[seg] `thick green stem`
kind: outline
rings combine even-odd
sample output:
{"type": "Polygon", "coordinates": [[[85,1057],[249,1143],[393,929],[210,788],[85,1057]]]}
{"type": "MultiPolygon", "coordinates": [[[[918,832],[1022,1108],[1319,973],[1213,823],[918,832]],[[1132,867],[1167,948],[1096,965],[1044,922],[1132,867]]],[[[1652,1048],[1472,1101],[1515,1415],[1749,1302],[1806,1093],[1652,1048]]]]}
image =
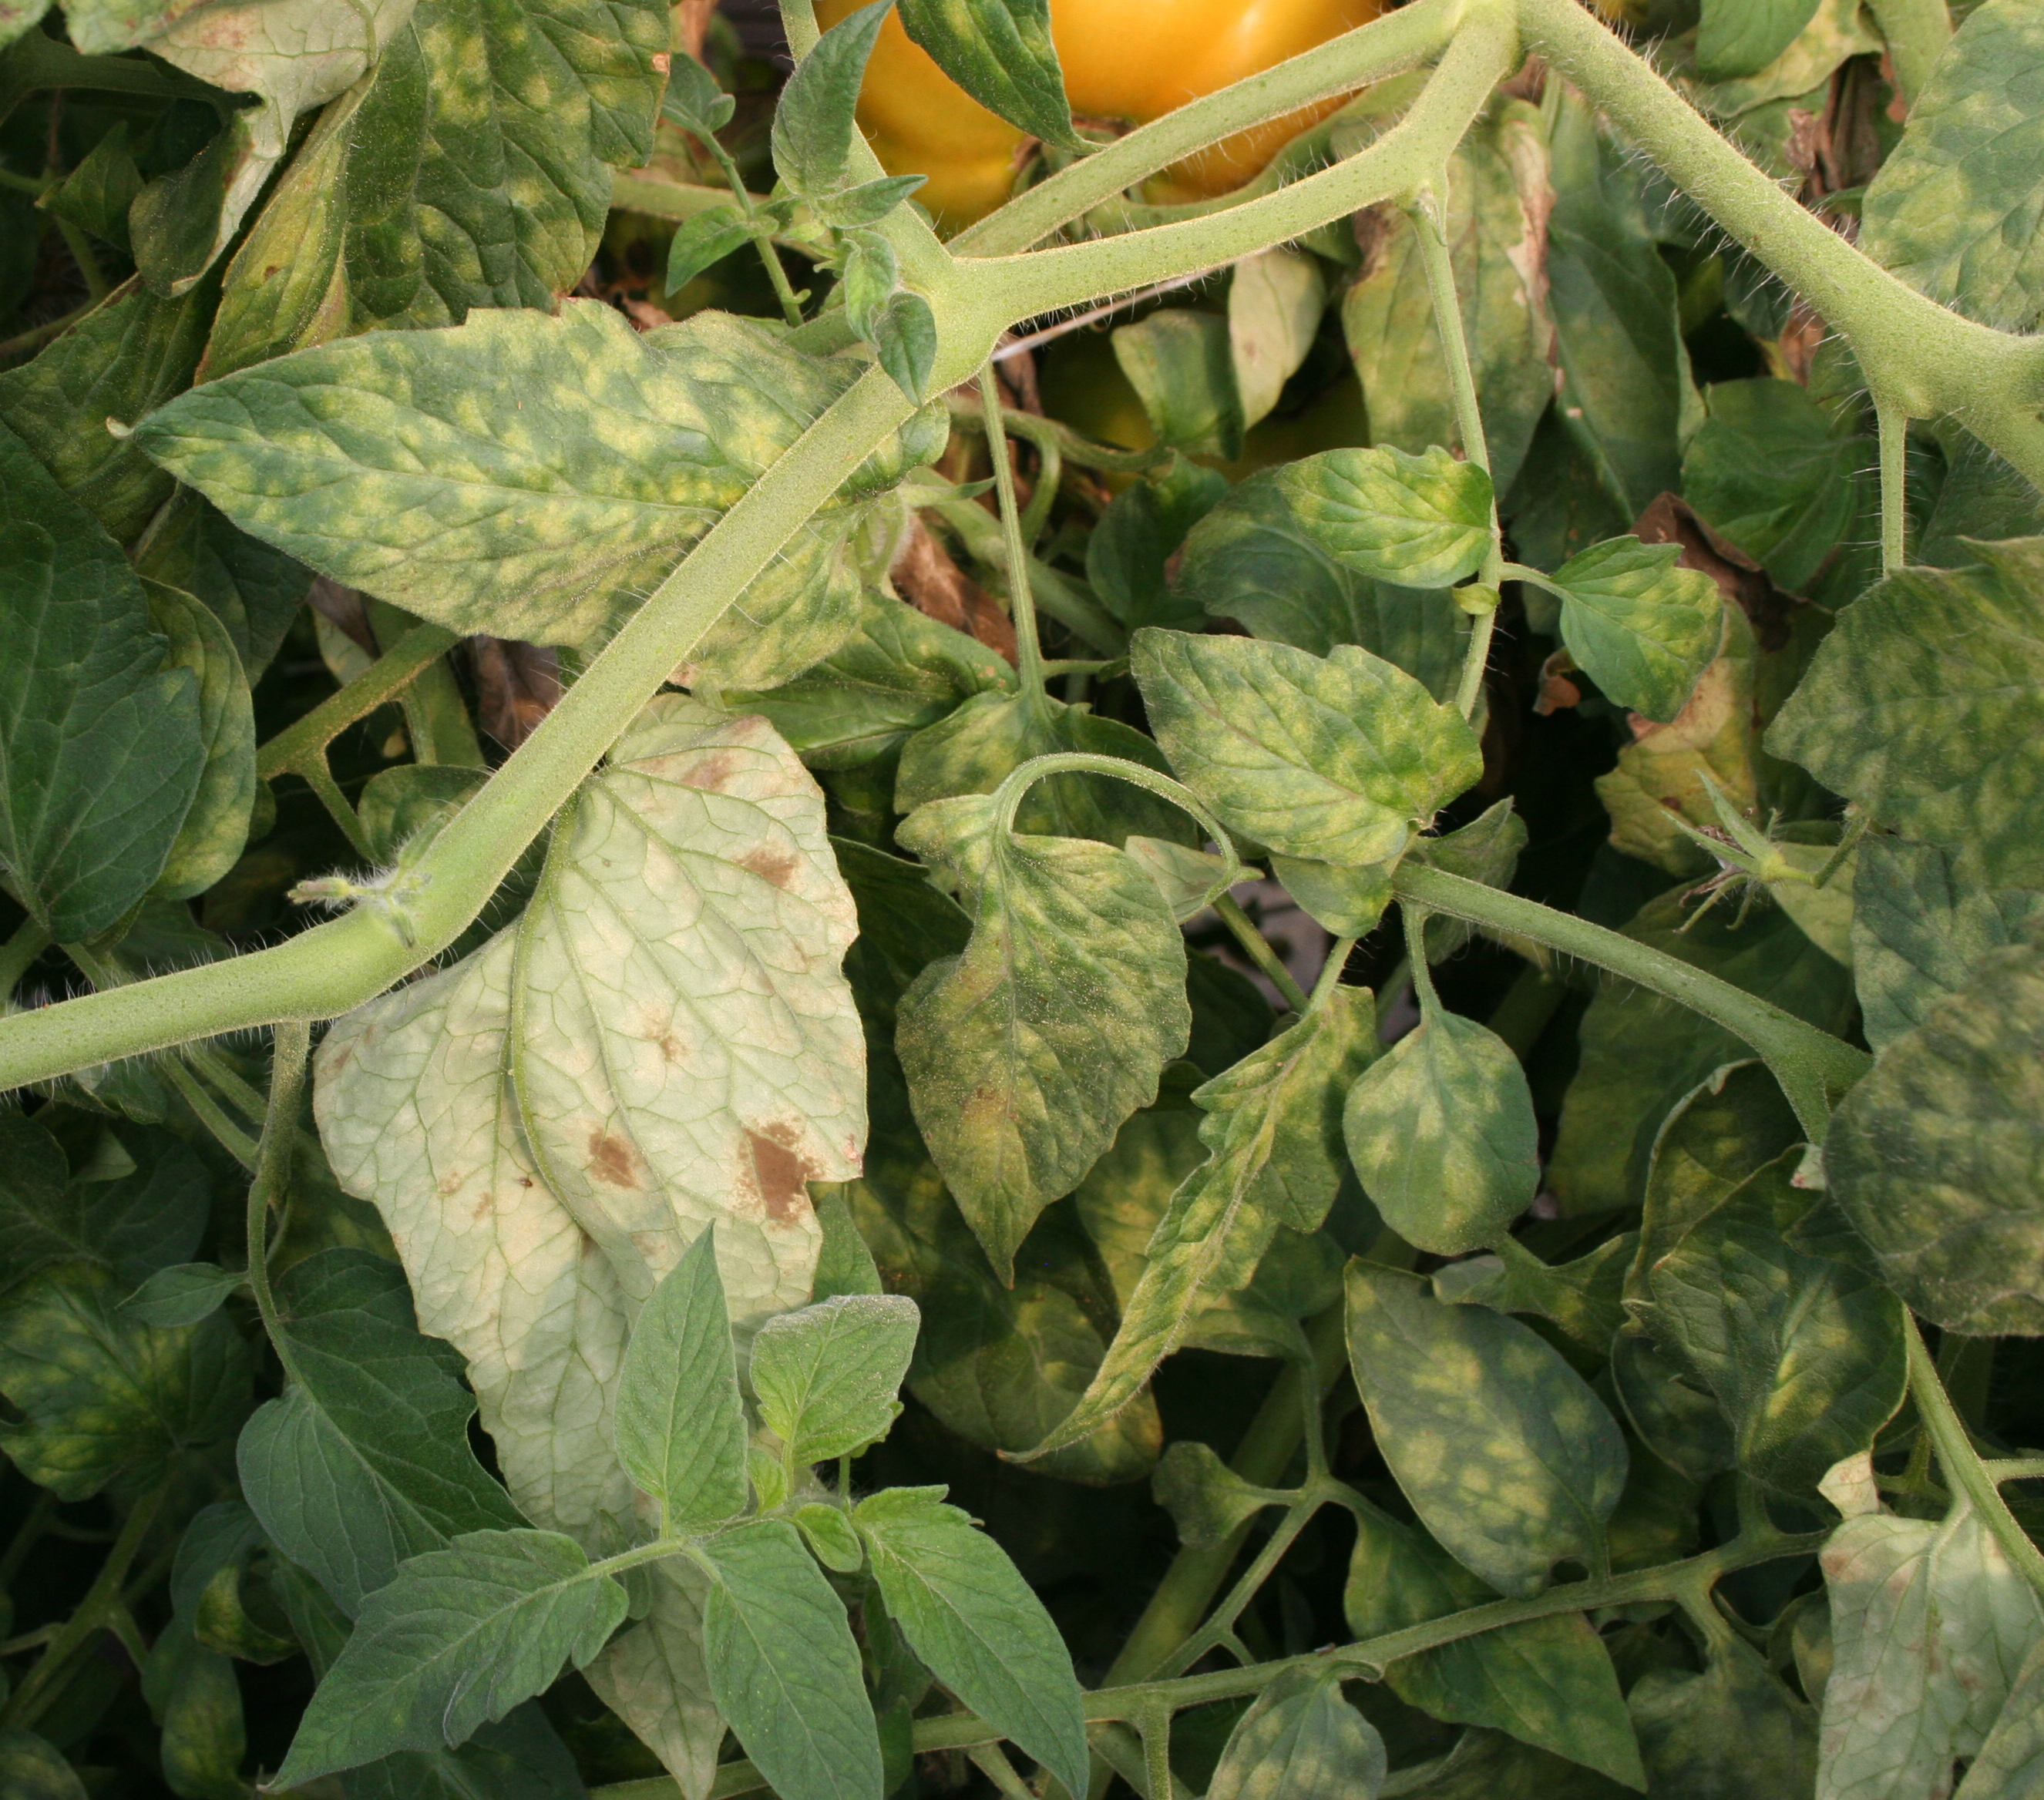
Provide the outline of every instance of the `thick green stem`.
{"type": "Polygon", "coordinates": [[[1900,407],[1877,395],[1875,403],[1878,433],[1882,567],[1885,574],[1893,573],[1906,563],[1908,515],[1906,483],[1908,415],[1900,407]]]}
{"type": "Polygon", "coordinates": [[[2041,1596],[2044,1596],[2044,1556],[2014,1518],[2000,1494],[1994,1476],[1977,1452],[1939,1378],[1937,1369],[1912,1318],[1907,1324],[1911,1395],[1934,1445],[1948,1485],[1965,1494],[1973,1510],[2010,1561],[2041,1596]]]}
{"type": "Polygon", "coordinates": [[[1906,105],[1914,105],[1952,35],[1953,27],[1946,0],[1869,0],[1869,7],[1888,46],[1897,83],[1906,105]]]}
{"type": "Polygon", "coordinates": [[[410,629],[360,674],[260,747],[258,756],[258,776],[267,780],[284,773],[303,773],[343,730],[396,697],[456,640],[456,634],[438,626],[421,624],[410,629]]]}
{"type": "Polygon", "coordinates": [[[1873,393],[1890,396],[1915,418],[1954,417],[2039,488],[2044,486],[2044,340],[1995,331],[1943,308],[1888,274],[1775,185],[1577,0],[1517,0],[1527,48],[1539,53],[1612,118],[1624,136],[1745,248],[1780,276],[1850,342],[1873,393]]]}
{"type": "Polygon", "coordinates": [[[1872,1060],[1862,1052],[1764,1000],[1667,954],[1589,922],[1471,881],[1407,861],[1393,878],[1397,896],[1478,925],[1527,938],[1599,966],[1710,1019],[1750,1045],[1768,1064],[1812,1143],[1822,1142],[1832,1100],[1858,1080],[1872,1060]]]}
{"type": "Polygon", "coordinates": [[[1040,717],[1044,712],[1045,694],[1043,659],[1029,578],[1028,552],[1005,428],[999,392],[990,363],[982,366],[977,378],[983,425],[999,503],[1011,615],[1016,641],[1018,674],[1020,689],[1040,717]]]}

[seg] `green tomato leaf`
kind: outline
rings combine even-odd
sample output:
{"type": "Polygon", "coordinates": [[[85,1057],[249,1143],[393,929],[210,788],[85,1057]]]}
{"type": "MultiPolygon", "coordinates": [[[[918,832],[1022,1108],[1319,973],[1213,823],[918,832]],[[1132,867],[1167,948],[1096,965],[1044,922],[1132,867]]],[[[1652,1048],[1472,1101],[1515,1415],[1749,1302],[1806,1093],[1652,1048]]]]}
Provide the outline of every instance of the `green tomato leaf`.
{"type": "Polygon", "coordinates": [[[1246,427],[1256,424],[1275,409],[1286,382],[1301,367],[1315,340],[1326,301],[1326,284],[1318,262],[1311,256],[1279,247],[1237,262],[1228,290],[1228,310],[1231,359],[1246,427]]]}
{"type": "Polygon", "coordinates": [[[312,571],[234,525],[194,490],[181,488],[159,516],[145,543],[137,547],[135,566],[145,578],[177,588],[199,599],[224,624],[252,687],[267,669],[305,601],[313,578],[312,571]]]}
{"type": "Polygon", "coordinates": [[[121,1308],[152,1327],[171,1329],[192,1325],[216,1312],[229,1297],[247,1282],[245,1272],[225,1269],[209,1263],[190,1263],[172,1265],[154,1273],[121,1303],[121,1308]]]}
{"type": "Polygon", "coordinates": [[[523,1529],[474,1532],[404,1564],[392,1582],[365,1599],[353,1633],[313,1697],[275,1782],[288,1787],[394,1752],[453,1747],[551,1685],[566,1663],[581,1668],[596,1656],[626,1612],[625,1591],[615,1580],[592,1574],[582,1549],[559,1533],[523,1529]]]}
{"type": "Polygon", "coordinates": [[[859,1019],[839,965],[853,935],[855,910],[824,842],[822,798],[813,780],[763,719],[732,719],[692,698],[657,697],[587,782],[554,839],[540,888],[519,925],[513,1073],[527,1141],[548,1185],[607,1253],[626,1292],[643,1295],[707,1224],[720,1224],[717,1253],[732,1318],[743,1322],[807,1298],[818,1237],[805,1184],[855,1174],[865,1129],[859,1019]]]}
{"type": "Polygon", "coordinates": [[[1310,1233],[1321,1225],[1342,1182],[1339,1112],[1343,1093],[1376,1053],[1374,1004],[1364,989],[1338,989],[1285,1032],[1194,1092],[1207,1158],[1173,1194],[1147,1245],[1139,1276],[1124,1302],[1120,1328],[1078,1406],[1020,1460],[1047,1455],[1085,1437],[1130,1404],[1162,1359],[1179,1347],[1204,1306],[1248,1284],[1281,1226],[1310,1233]]]}
{"type": "Polygon", "coordinates": [[[1980,880],[1974,856],[1885,835],[1862,840],[1852,890],[1852,965],[1868,1042],[1877,1050],[1923,1023],[1936,1003],[1964,987],[1973,968],[1984,954],[2021,942],[2044,918],[2044,896],[2029,889],[1990,888],[1980,880]]]}
{"type": "MultiPolygon", "coordinates": [[[[1274,640],[1324,657],[1339,643],[1358,644],[1412,674],[1437,700],[1453,697],[1469,621],[1439,595],[1370,581],[1332,554],[1318,531],[1303,521],[1276,470],[1252,475],[1221,499],[1187,534],[1174,593],[1212,617],[1237,620],[1255,637],[1274,640]]],[[[1112,508],[1094,536],[1106,530],[1112,508]]]]}
{"type": "MultiPolygon", "coordinates": [[[[203,385],[149,416],[136,438],[162,466],[210,496],[237,523],[329,575],[455,630],[568,644],[605,636],[856,375],[854,365],[804,358],[759,324],[711,313],[642,338],[608,305],[568,301],[555,317],[530,310],[481,311],[458,328],[371,334],[315,348],[203,385]]],[[[770,685],[826,654],[852,628],[857,594],[837,561],[862,503],[828,505],[698,647],[697,662],[732,685],[770,685]]],[[[908,465],[897,449],[884,449],[854,477],[852,490],[867,495],[899,478],[908,465]]]]}
{"type": "Polygon", "coordinates": [[[1435,1271],[1432,1284],[1436,1297],[1459,1304],[1479,1304],[1500,1312],[1531,1314],[1551,1320],[1587,1350],[1603,1354],[1625,1319],[1620,1300],[1626,1268],[1636,1245],[1633,1233],[1610,1238],[1574,1261],[1545,1265],[1531,1254],[1472,1257],[1435,1271]]]}
{"type": "Polygon", "coordinates": [[[1047,1612],[999,1545],[974,1526],[963,1510],[943,1503],[943,1488],[895,1488],[870,1495],[855,1507],[852,1519],[865,1543],[887,1612],[921,1662],[965,1705],[1045,1767],[1074,1795],[1083,1790],[1089,1761],[1080,1691],[1064,1642],[1047,1612]]]}
{"type": "Polygon", "coordinates": [[[2044,727],[2044,538],[1971,545],[1978,566],[1955,572],[1912,567],[1897,571],[1845,610],[1767,735],[1768,750],[1800,763],[1821,781],[1905,835],[1954,848],[1971,845],[1983,877],[1993,885],[2044,886],[2044,839],[2034,828],[2044,770],[2034,749],[2044,727]]]}
{"type": "Polygon", "coordinates": [[[110,1269],[129,1289],[163,1268],[190,1261],[205,1233],[212,1210],[211,1182],[205,1166],[185,1144],[166,1133],[123,1123],[110,1133],[112,1142],[133,1168],[111,1177],[89,1167],[71,1178],[63,1149],[41,1123],[15,1112],[0,1115],[0,1266],[10,1286],[47,1264],[83,1261],[110,1269]]]}
{"type": "Polygon", "coordinates": [[[1155,731],[1174,769],[1231,828],[1285,855],[1354,866],[1397,857],[1419,823],[1477,779],[1482,762],[1476,735],[1453,708],[1437,704],[1410,676],[1358,647],[1341,645],[1325,660],[1281,644],[1147,630],[1136,636],[1131,660],[1155,731]]]}
{"type": "Polygon", "coordinates": [[[757,1520],[723,1532],[702,1546],[713,1578],[704,1617],[707,1661],[715,1701],[755,1767],[782,1800],[881,1800],[881,1759],[874,1714],[862,1679],[859,1654],[841,1603],[790,1525],[778,1520],[757,1520]]]}
{"type": "Polygon", "coordinates": [[[1815,12],[1819,0],[1704,0],[1695,50],[1698,69],[1707,79],[1715,82],[1755,75],[1780,56],[1803,31],[1815,12]]]}
{"type": "Polygon", "coordinates": [[[1833,1533],[1820,1556],[1830,1602],[1832,1667],[1823,1695],[1817,1800],[1843,1800],[1858,1794],[1934,1794],[1949,1789],[1954,1760],[1977,1754],[2003,1710],[2025,1657],[2044,1636],[2044,1608],[2023,1575],[2009,1564],[1977,1516],[1964,1510],[1942,1522],[1873,1513],[1848,1519],[1833,1533]]]}
{"type": "Polygon", "coordinates": [[[238,1680],[229,1656],[196,1641],[191,1621],[180,1618],[159,1635],[143,1668],[143,1688],[161,1727],[159,1756],[165,1779],[173,1793],[227,1800],[246,1789],[239,1772],[246,1749],[245,1724],[238,1680]]]}
{"type": "Polygon", "coordinates": [[[1235,376],[1229,328],[1226,319],[1187,309],[1165,308],[1112,332],[1112,347],[1117,363],[1140,398],[1158,439],[1189,455],[1205,454],[1231,459],[1241,455],[1245,414],[1235,376]]]}
{"type": "Polygon", "coordinates": [[[1485,470],[1434,445],[1418,457],[1393,447],[1331,450],[1288,465],[1277,473],[1278,485],[1299,521],[1336,558],[1366,577],[1411,588],[1443,588],[1476,571],[1489,548],[1493,487],[1485,470]]]}
{"type": "Polygon", "coordinates": [[[1968,1769],[1956,1792],[1954,1800],[2020,1800],[2044,1778],[2044,1639],[2039,1639],[2018,1672],[2000,1714],[1968,1769]]]}
{"type": "MultiPolygon", "coordinates": [[[[1583,1614],[1572,1614],[1520,1622],[1394,1660],[1385,1669],[1385,1681],[1401,1700],[1443,1721],[1496,1729],[1635,1788],[1644,1785],[1639,1752],[1610,1656],[1583,1614]]],[[[1485,1602],[1492,1593],[1425,1534],[1369,1507],[1357,1513],[1357,1534],[1344,1591],[1344,1611],[1351,1629],[1362,1640],[1385,1635],[1485,1602]]]]}
{"type": "Polygon", "coordinates": [[[1207,1800],[1376,1800],[1387,1772],[1387,1752],[1377,1729],[1343,1698],[1339,1671],[1300,1669],[1286,1671],[1262,1691],[1235,1726],[1208,1786],[1207,1800]]]}
{"type": "Polygon", "coordinates": [[[856,126],[855,112],[867,61],[889,9],[889,0],[875,0],[847,15],[820,36],[786,83],[774,110],[770,145],[774,167],[788,187],[799,195],[826,193],[842,182],[856,126]]]}
{"type": "Polygon", "coordinates": [[[936,317],[927,298],[912,290],[894,294],[874,320],[873,342],[880,365],[909,400],[920,405],[926,397],[938,344],[936,317]]]}
{"type": "Polygon", "coordinates": [[[754,1339],[749,1374],[763,1422],[787,1445],[790,1460],[798,1467],[851,1454],[886,1434],[901,1409],[895,1398],[913,1353],[920,1315],[915,1301],[905,1296],[874,1294],[838,1295],[768,1320],[754,1339]]]}
{"type": "Polygon", "coordinates": [[[1085,144],[1074,131],[1051,27],[1048,0],[902,0],[901,20],[910,39],[925,50],[951,79],[985,106],[1029,134],[1062,149],[1078,150],[1085,144]]]}
{"type": "Polygon", "coordinates": [[[882,177],[835,193],[815,204],[818,215],[839,230],[851,231],[878,224],[926,182],[928,177],[917,174],[882,177]]]}
{"type": "Polygon", "coordinates": [[[668,67],[667,85],[660,105],[660,112],[670,121],[700,136],[710,137],[729,123],[736,107],[735,98],[720,89],[713,75],[692,56],[672,59],[668,67]]]}
{"type": "Polygon", "coordinates": [[[1416,1247],[1437,1255],[1458,1255],[1492,1243],[1532,1200],[1540,1183],[1537,1126],[1526,1075],[1509,1047],[1483,1025],[1435,1007],[1385,1055],[1364,1070],[1348,1094],[1343,1128],[1350,1161],[1387,1224],[1416,1247]]]}
{"type": "Polygon", "coordinates": [[[1152,1498],[1171,1515],[1183,1547],[1204,1548],[1224,1543],[1239,1528],[1268,1506],[1286,1503],[1281,1495],[1246,1482],[1224,1464],[1211,1447],[1194,1439],[1174,1441],[1159,1462],[1151,1482],[1152,1498]]]}
{"type": "Polygon", "coordinates": [[[0,860],[19,899],[59,941],[87,938],[110,927],[156,882],[206,770],[199,679],[169,658],[170,646],[154,631],[143,588],[113,540],[52,478],[18,437],[0,424],[0,634],[13,648],[0,667],[0,860]]]}
{"type": "Polygon", "coordinates": [[[1681,1371],[1714,1395],[1731,1422],[1739,1466],[1762,1483],[1783,1492],[1806,1496],[1837,1461],[1871,1448],[1876,1434],[1900,1407],[1908,1382],[1904,1313],[1896,1296],[1858,1268],[1812,1252],[1791,1229],[1808,1209],[1812,1196],[1792,1186],[1802,1153],[1792,1149],[1756,1172],[1720,1202],[1646,1272],[1647,1298],[1631,1307],[1681,1371]]]}
{"type": "Polygon", "coordinates": [[[239,1331],[221,1314],[175,1330],[154,1327],[120,1310],[124,1285],[102,1268],[71,1263],[46,1269],[16,1288],[0,1303],[0,1387],[19,1415],[0,1427],[0,1445],[21,1472],[66,1502],[83,1500],[117,1483],[123,1491],[161,1480],[164,1460],[180,1451],[213,1444],[232,1434],[248,1407],[252,1374],[248,1349],[239,1331]]]}
{"type": "Polygon", "coordinates": [[[1716,384],[1705,392],[1708,416],[1685,449],[1681,495],[1719,533],[1755,559],[1786,589],[1804,593],[1843,542],[1860,534],[1870,497],[1860,487],[1860,478],[1869,465],[1867,440],[1812,397],[1808,389],[1785,379],[1755,379],[1716,384]]]}
{"type": "Polygon", "coordinates": [[[1911,1308],[1947,1330],[1980,1335],[2044,1331],[2044,1248],[2037,1226],[2044,1199],[2035,1179],[2036,1122],[2044,1105],[2044,951],[2027,945],[1990,953],[1979,961],[1966,987],[1930,1007],[1921,1025],[1890,1042],[1835,1115],[1823,1149],[1827,1178],[1842,1208],[1871,1249],[1883,1274],[1911,1308]]]}
{"type": "Polygon", "coordinates": [[[664,274],[664,292],[670,296],[706,270],[743,247],[751,238],[735,207],[714,206],[683,221],[671,239],[664,274]]]}
{"type": "Polygon", "coordinates": [[[1231,493],[1227,479],[1217,472],[1178,456],[1160,472],[1132,483],[1110,501],[1086,543],[1086,579],[1109,612],[1132,629],[1147,625],[1197,626],[1197,612],[1186,595],[1172,593],[1167,574],[1170,561],[1185,543],[1188,532],[1231,493]]]}
{"type": "Polygon", "coordinates": [[[2038,244],[2038,167],[2044,152],[2044,101],[2026,77],[2044,51],[2044,22],[2021,0],[1990,0],[1968,13],[1911,109],[1901,140],[1869,183],[1864,202],[1862,242],[1869,254],[1935,300],[2007,331],[2033,331],[2044,318],[2044,251],[2038,244]]]}
{"type": "Polygon", "coordinates": [[[747,1503],[746,1428],[724,1294],[718,1274],[713,1225],[704,1230],[653,1291],[634,1325],[619,1378],[615,1426],[618,1455],[639,1487],[660,1502],[663,1529],[672,1535],[721,1524],[743,1510],[747,1503]]]}
{"type": "Polygon", "coordinates": [[[1026,836],[996,827],[992,800],[976,794],[931,803],[902,826],[898,839],[961,884],[974,903],[974,934],[962,955],[931,964],[901,1001],[897,1044],[923,1138],[999,1276],[1009,1277],[1015,1250],[1043,1207],[1076,1186],[1131,1112],[1154,1100],[1162,1067],[1185,1049],[1191,1018],[1184,996],[1185,947],[1168,904],[1140,866],[1120,850],[1082,839],[1026,836]]]}
{"type": "Polygon", "coordinates": [[[63,1756],[46,1738],[20,1726],[0,1727],[0,1780],[9,1794],[20,1800],[87,1800],[87,1790],[82,1779],[63,1756]]]}
{"type": "Polygon", "coordinates": [[[1816,1721],[1755,1654],[1735,1637],[1714,1645],[1711,1660],[1701,1675],[1692,1675],[1670,1669],[1651,1671],[1636,1683],[1628,1697],[1651,1794],[1673,1800],[1702,1800],[1716,1793],[1802,1794],[1812,1792],[1816,1767],[1816,1721]]]}
{"type": "Polygon", "coordinates": [[[792,1517],[810,1552],[824,1566],[840,1574],[855,1575],[863,1568],[866,1558],[859,1537],[847,1514],[837,1506],[812,1503],[798,1507],[792,1517]]]}
{"type": "Polygon", "coordinates": [[[1381,1453],[1420,1520],[1462,1565],[1503,1594],[1525,1596],[1541,1591],[1555,1561],[1566,1556],[1595,1568],[1602,1556],[1605,1524],[1624,1484],[1627,1454],[1616,1423],[1589,1388],[1553,1348],[1525,1325],[1481,1307],[1443,1305],[1415,1277],[1356,1261],[1347,1270],[1347,1330],[1350,1363],[1381,1453]]]}
{"type": "Polygon", "coordinates": [[[199,735],[206,755],[195,794],[152,891],[167,899],[187,899],[202,893],[223,877],[238,860],[246,843],[256,791],[256,737],[252,691],[225,622],[191,595],[144,578],[151,624],[170,644],[165,667],[190,669],[197,680],[199,735]]]}
{"type": "Polygon", "coordinates": [[[1544,583],[1561,597],[1561,635],[1579,666],[1616,703],[1657,722],[1671,721],[1681,712],[1723,642],[1724,610],[1719,589],[1708,574],[1677,566],[1681,547],[1670,543],[1648,545],[1627,535],[1593,546],[1570,559],[1544,583]]]}
{"type": "Polygon", "coordinates": [[[360,1249],[332,1249],[294,1265],[277,1284],[284,1354],[293,1377],[282,1398],[264,1403],[244,1426],[236,1452],[244,1494],[267,1535],[289,1556],[313,1572],[351,1614],[393,1578],[407,1558],[440,1548],[461,1533],[519,1525],[518,1509],[475,1460],[467,1433],[474,1406],[444,1347],[419,1333],[400,1270],[360,1249]]]}

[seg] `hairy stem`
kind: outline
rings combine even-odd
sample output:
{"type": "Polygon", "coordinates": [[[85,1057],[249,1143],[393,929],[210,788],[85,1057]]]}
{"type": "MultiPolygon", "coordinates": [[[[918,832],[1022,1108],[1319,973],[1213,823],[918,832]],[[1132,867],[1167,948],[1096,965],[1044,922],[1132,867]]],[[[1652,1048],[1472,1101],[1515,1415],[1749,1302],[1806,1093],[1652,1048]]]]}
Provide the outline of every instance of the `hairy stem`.
{"type": "Polygon", "coordinates": [[[1913,1318],[1906,1321],[1910,1391],[1949,1484],[1963,1493],[1981,1522],[2011,1562],[2041,1596],[2044,1596],[2044,1556],[2015,1518],[2000,1495],[1995,1476],[1974,1449],[1965,1426],[1954,1409],[1913,1318]]]}
{"type": "Polygon", "coordinates": [[[1857,1081],[1872,1061],[1865,1054],[1770,1004],[1674,957],[1581,919],[1477,883],[1408,861],[1393,877],[1397,897],[1474,923],[1525,938],[1598,966],[1701,1014],[1742,1039],[1762,1057],[1779,1082],[1812,1143],[1822,1142],[1832,1100],[1857,1081]]]}
{"type": "Polygon", "coordinates": [[[409,630],[361,674],[263,746],[258,754],[258,776],[267,780],[284,773],[305,773],[315,758],[324,766],[323,750],[347,727],[400,695],[421,674],[456,641],[456,634],[436,625],[419,624],[409,630]]]}
{"type": "Polygon", "coordinates": [[[245,1222],[248,1276],[263,1326],[287,1374],[296,1379],[289,1348],[280,1324],[268,1269],[268,1225],[272,1208],[287,1191],[309,1047],[309,1027],[302,1021],[280,1023],[275,1032],[269,1100],[246,1203],[245,1222]]]}
{"type": "Polygon", "coordinates": [[[1214,910],[1247,954],[1294,1011],[1302,1014],[1308,1009],[1310,1000],[1258,928],[1230,894],[1223,893],[1213,901],[1214,910]]]}
{"type": "Polygon", "coordinates": [[[1908,516],[1906,485],[1908,415],[1900,407],[1877,395],[1875,401],[1878,435],[1882,569],[1885,575],[1893,573],[1905,564],[1908,516]]]}
{"type": "Polygon", "coordinates": [[[1021,690],[1040,718],[1046,712],[1043,659],[1029,578],[1028,552],[1005,428],[999,391],[990,363],[982,366],[977,380],[989,459],[993,470],[1003,532],[1011,615],[1016,641],[1018,674],[1021,690]]]}

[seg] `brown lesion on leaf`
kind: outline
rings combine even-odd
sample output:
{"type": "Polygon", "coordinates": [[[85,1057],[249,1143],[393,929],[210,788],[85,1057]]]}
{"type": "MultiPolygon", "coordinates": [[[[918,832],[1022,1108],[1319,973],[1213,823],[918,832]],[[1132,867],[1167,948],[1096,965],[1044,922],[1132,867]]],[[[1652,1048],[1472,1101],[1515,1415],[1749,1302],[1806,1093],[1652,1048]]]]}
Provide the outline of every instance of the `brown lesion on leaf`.
{"type": "Polygon", "coordinates": [[[591,1130],[588,1142],[590,1173],[593,1177],[617,1188],[637,1187],[635,1154],[628,1141],[623,1135],[609,1132],[600,1126],[591,1130]]]}
{"type": "Polygon", "coordinates": [[[789,887],[800,865],[798,858],[787,850],[769,845],[758,846],[738,859],[739,865],[770,885],[784,889],[789,887]]]}
{"type": "Polygon", "coordinates": [[[821,1176],[797,1150],[800,1128],[786,1122],[774,1122],[747,1131],[751,1165],[749,1184],[741,1173],[740,1187],[751,1186],[770,1221],[782,1223],[794,1222],[807,1216],[811,1207],[805,1186],[809,1180],[821,1176]]]}
{"type": "Polygon", "coordinates": [[[721,791],[729,784],[737,772],[738,761],[728,750],[717,750],[705,756],[690,766],[685,778],[686,785],[705,791],[721,791]]]}

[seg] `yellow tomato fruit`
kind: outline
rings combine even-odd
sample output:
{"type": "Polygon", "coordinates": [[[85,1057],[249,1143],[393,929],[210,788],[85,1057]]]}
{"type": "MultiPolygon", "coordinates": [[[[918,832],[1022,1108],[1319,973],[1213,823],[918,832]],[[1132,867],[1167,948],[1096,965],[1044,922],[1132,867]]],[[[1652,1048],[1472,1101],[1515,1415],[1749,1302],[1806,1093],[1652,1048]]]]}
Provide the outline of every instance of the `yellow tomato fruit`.
{"type": "MultiPolygon", "coordinates": [[[[1051,0],[1052,29],[1074,113],[1080,117],[1141,124],[1297,55],[1377,17],[1384,0],[1051,0]]],[[[890,174],[921,173],[929,178],[918,196],[945,232],[957,231],[1009,198],[1025,135],[964,94],[909,37],[891,12],[878,38],[862,91],[858,116],[881,162],[890,174]]],[[[1286,140],[1339,103],[1331,99],[1238,134],[1165,171],[1150,184],[1151,198],[1166,203],[1227,193],[1255,175],[1286,140]]],[[[816,16],[826,27],[850,13],[859,0],[820,0],[816,16]]]]}

